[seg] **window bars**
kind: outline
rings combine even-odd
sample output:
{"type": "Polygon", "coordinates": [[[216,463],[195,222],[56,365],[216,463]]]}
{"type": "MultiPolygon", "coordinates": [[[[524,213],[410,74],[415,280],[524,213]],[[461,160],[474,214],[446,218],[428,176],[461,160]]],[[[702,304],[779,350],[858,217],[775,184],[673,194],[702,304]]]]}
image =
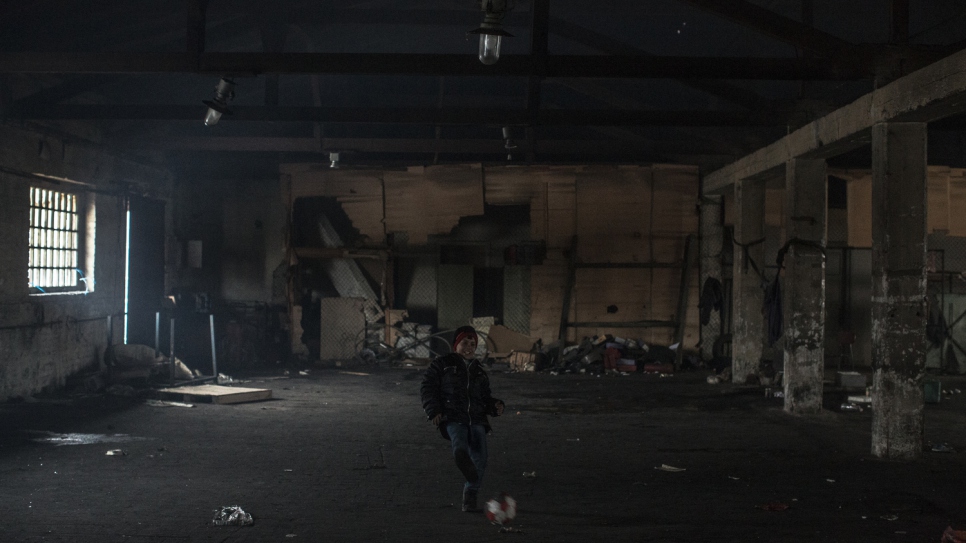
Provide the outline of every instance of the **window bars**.
{"type": "Polygon", "coordinates": [[[78,269],[80,242],[78,203],[77,195],[34,187],[30,188],[29,262],[28,273],[29,286],[44,291],[51,288],[59,290],[77,290],[80,273],[78,269]]]}

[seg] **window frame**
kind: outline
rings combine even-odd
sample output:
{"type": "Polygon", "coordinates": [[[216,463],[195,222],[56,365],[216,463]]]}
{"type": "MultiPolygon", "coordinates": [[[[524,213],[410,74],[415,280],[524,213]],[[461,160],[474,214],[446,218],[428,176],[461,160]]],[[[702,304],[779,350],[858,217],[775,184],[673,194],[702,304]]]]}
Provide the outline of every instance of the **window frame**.
{"type": "MultiPolygon", "coordinates": [[[[84,294],[94,291],[88,247],[88,222],[93,220],[89,197],[85,192],[64,187],[58,184],[53,186],[43,183],[30,183],[28,191],[27,222],[27,286],[30,295],[77,294],[84,294]],[[53,286],[35,285],[31,280],[33,271],[46,269],[57,270],[79,270],[80,274],[74,273],[75,285],[53,286]],[[32,259],[46,251],[72,251],[77,264],[69,268],[63,265],[57,266],[41,266],[32,259]],[[61,194],[74,198],[75,210],[60,210],[53,206],[36,206],[35,191],[45,191],[56,195],[61,194]],[[76,237],[76,248],[60,247],[61,242],[44,245],[39,241],[43,236],[39,233],[35,238],[35,231],[73,233],[76,237]],[[44,216],[48,217],[53,213],[72,213],[76,222],[76,230],[58,228],[54,225],[47,226],[43,224],[44,216]],[[37,220],[42,221],[38,226],[37,220]]],[[[54,255],[47,253],[48,260],[54,255]]]]}

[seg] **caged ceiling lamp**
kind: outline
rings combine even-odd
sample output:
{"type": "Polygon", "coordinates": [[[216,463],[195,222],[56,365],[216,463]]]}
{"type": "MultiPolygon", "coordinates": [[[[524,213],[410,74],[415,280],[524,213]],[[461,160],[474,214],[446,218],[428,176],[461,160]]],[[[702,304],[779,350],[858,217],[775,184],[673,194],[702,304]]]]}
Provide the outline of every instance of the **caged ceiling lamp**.
{"type": "Polygon", "coordinates": [[[226,78],[221,78],[215,89],[214,100],[203,100],[203,103],[209,107],[204,121],[205,126],[212,126],[218,123],[222,115],[232,113],[228,106],[228,102],[234,98],[234,81],[226,78]]]}
{"type": "Polygon", "coordinates": [[[499,60],[502,37],[514,37],[502,28],[502,21],[508,11],[512,8],[510,4],[513,0],[479,0],[484,16],[484,20],[479,28],[469,31],[469,35],[479,35],[478,59],[485,65],[495,64],[499,60]]]}

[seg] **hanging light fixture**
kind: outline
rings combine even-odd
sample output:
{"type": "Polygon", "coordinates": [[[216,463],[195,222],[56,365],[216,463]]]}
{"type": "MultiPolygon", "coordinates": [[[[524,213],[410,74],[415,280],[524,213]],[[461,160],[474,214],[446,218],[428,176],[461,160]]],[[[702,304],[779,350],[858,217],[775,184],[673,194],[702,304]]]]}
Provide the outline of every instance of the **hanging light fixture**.
{"type": "Polygon", "coordinates": [[[512,135],[512,130],[510,126],[505,126],[502,128],[502,132],[505,143],[505,149],[507,153],[507,161],[513,161],[513,153],[517,148],[517,146],[513,140],[512,135]]]}
{"type": "Polygon", "coordinates": [[[509,4],[514,0],[480,0],[481,7],[484,13],[484,20],[479,28],[469,31],[468,34],[479,35],[478,59],[485,65],[493,65],[499,60],[502,37],[514,37],[502,28],[502,21],[508,11],[513,7],[509,4]]]}
{"type": "Polygon", "coordinates": [[[214,100],[203,100],[203,103],[209,107],[204,122],[206,126],[211,126],[217,124],[223,115],[232,113],[228,106],[228,102],[234,98],[234,90],[235,82],[229,79],[221,78],[215,89],[214,100]]]}

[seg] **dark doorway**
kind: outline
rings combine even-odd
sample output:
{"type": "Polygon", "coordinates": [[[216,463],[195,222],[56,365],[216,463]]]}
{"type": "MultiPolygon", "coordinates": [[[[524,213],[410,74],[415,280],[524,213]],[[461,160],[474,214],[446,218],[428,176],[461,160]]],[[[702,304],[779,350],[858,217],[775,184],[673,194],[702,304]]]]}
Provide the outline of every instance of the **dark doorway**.
{"type": "Polygon", "coordinates": [[[473,317],[495,316],[502,324],[503,316],[504,278],[504,268],[478,267],[473,269],[473,317]]]}
{"type": "MultiPolygon", "coordinates": [[[[155,337],[155,313],[161,310],[164,296],[165,230],[165,205],[163,201],[133,196],[129,200],[128,302],[127,343],[154,345],[155,337]]],[[[162,331],[162,344],[167,344],[166,334],[162,331]]],[[[163,329],[167,330],[166,322],[163,329]]]]}

